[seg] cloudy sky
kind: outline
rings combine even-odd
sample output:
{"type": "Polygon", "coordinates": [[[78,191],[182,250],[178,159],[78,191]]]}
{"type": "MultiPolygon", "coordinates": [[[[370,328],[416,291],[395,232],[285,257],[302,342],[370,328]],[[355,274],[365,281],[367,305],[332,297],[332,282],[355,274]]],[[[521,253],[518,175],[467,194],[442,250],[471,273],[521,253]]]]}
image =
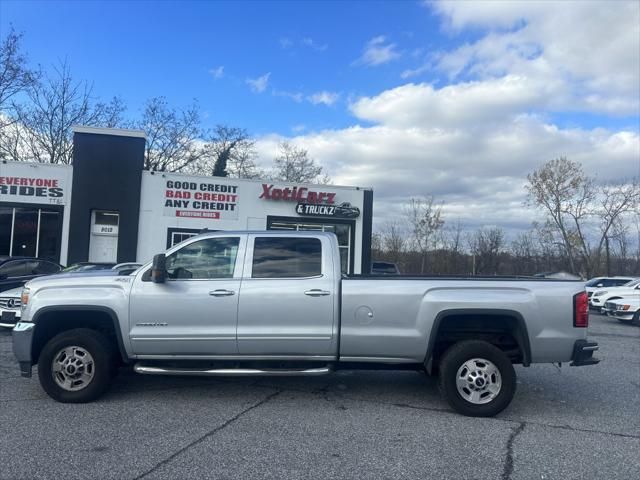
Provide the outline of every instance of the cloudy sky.
{"type": "Polygon", "coordinates": [[[134,117],[147,97],[164,94],[173,105],[185,105],[197,97],[209,124],[223,123],[244,127],[259,138],[258,147],[263,159],[270,160],[279,140],[287,138],[308,149],[338,184],[374,187],[376,225],[402,214],[401,204],[410,196],[431,195],[444,202],[448,221],[460,220],[470,226],[499,225],[514,233],[529,226],[536,213],[523,207],[525,175],[547,160],[561,156],[580,161],[586,170],[603,182],[640,175],[640,1],[359,2],[209,2],[44,3],[3,1],[0,5],[0,30],[5,31],[10,23],[25,34],[24,44],[32,62],[44,65],[66,57],[76,77],[93,81],[97,96],[122,95],[134,117]]]}

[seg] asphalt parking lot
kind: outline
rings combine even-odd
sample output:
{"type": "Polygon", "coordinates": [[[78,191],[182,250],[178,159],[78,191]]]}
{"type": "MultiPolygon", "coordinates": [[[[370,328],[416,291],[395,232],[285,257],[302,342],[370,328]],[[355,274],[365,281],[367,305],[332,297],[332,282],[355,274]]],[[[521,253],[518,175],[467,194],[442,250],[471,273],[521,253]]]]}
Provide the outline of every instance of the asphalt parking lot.
{"type": "Polygon", "coordinates": [[[466,418],[452,412],[439,397],[435,380],[414,372],[340,372],[330,376],[309,378],[229,379],[153,377],[122,371],[109,394],[95,404],[65,405],[54,402],[43,393],[36,378],[20,379],[12,354],[10,332],[0,332],[0,479],[64,478],[68,479],[247,478],[388,479],[404,478],[471,479],[640,479],[640,328],[592,314],[590,336],[600,343],[600,365],[576,368],[539,365],[529,368],[517,367],[519,382],[515,400],[508,409],[494,419],[466,418]]]}

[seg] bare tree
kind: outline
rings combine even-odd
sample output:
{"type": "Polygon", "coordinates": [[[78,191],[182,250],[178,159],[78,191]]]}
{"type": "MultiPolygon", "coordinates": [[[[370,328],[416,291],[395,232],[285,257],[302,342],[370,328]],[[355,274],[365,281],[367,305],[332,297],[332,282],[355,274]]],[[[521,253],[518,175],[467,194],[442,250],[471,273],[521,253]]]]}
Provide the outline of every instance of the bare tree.
{"type": "Polygon", "coordinates": [[[316,164],[315,160],[310,158],[306,149],[296,147],[288,142],[282,142],[279,146],[280,151],[278,156],[274,158],[274,171],[272,178],[277,180],[300,183],[311,183],[316,182],[329,183],[330,179],[324,174],[322,166],[316,164]]]}
{"type": "Polygon", "coordinates": [[[445,270],[449,273],[462,273],[463,250],[463,239],[464,225],[459,219],[454,223],[443,229],[443,243],[446,259],[445,270]]]}
{"type": "Polygon", "coordinates": [[[411,198],[408,204],[405,208],[405,213],[411,229],[414,246],[421,256],[421,267],[420,272],[424,274],[429,250],[435,248],[439,233],[445,223],[442,217],[442,204],[436,204],[432,195],[420,198],[411,198]]]}
{"type": "Polygon", "coordinates": [[[560,236],[572,273],[580,273],[580,266],[586,276],[589,277],[601,267],[601,253],[613,224],[620,218],[638,208],[640,193],[637,182],[623,182],[602,186],[596,184],[594,179],[584,174],[580,164],[564,158],[559,158],[546,163],[538,170],[527,176],[529,199],[530,204],[544,208],[547,214],[548,222],[560,236]],[[598,228],[593,228],[594,221],[599,224],[598,228]],[[595,245],[590,241],[596,239],[595,245]]]}
{"type": "Polygon", "coordinates": [[[387,259],[395,263],[400,263],[402,255],[406,249],[406,234],[403,230],[399,222],[395,221],[391,221],[386,223],[383,228],[382,237],[382,245],[387,259]]]}
{"type": "Polygon", "coordinates": [[[587,214],[586,207],[594,199],[593,182],[583,174],[580,165],[563,157],[546,162],[540,169],[527,176],[528,182],[527,188],[529,195],[529,201],[533,204],[545,208],[552,222],[562,237],[563,245],[566,251],[572,273],[577,273],[576,259],[577,241],[578,236],[573,223],[582,221],[587,214]]]}
{"type": "Polygon", "coordinates": [[[500,255],[504,246],[505,240],[504,231],[497,226],[492,228],[480,228],[469,237],[469,246],[475,260],[475,266],[474,273],[495,275],[499,273],[500,269],[500,255]]]}
{"type": "Polygon", "coordinates": [[[241,148],[230,159],[227,167],[228,177],[237,178],[251,179],[263,177],[265,174],[258,166],[256,162],[257,152],[252,148],[241,148]]]}
{"type": "Polygon", "coordinates": [[[29,89],[37,82],[39,73],[28,68],[26,56],[22,53],[20,45],[22,38],[22,34],[16,33],[12,26],[10,28],[8,34],[0,43],[0,130],[16,120],[11,111],[13,106],[13,100],[16,95],[29,89]]]}
{"type": "Polygon", "coordinates": [[[207,153],[202,140],[204,133],[200,126],[200,114],[199,107],[195,103],[182,111],[169,106],[165,97],[153,97],[146,102],[141,121],[135,124],[137,128],[146,132],[147,138],[144,166],[145,170],[158,171],[179,172],[195,164],[205,157],[207,153]]]}
{"type": "Polygon", "coordinates": [[[617,239],[626,257],[626,228],[623,220],[626,215],[634,212],[640,204],[640,187],[637,182],[633,181],[603,186],[598,197],[598,206],[596,212],[600,221],[599,231],[600,237],[592,256],[589,257],[589,261],[587,275],[589,270],[593,272],[600,265],[602,250],[605,246],[606,256],[606,272],[610,276],[610,249],[609,242],[612,237],[617,239]]]}
{"type": "Polygon", "coordinates": [[[537,253],[536,242],[533,231],[518,234],[516,238],[511,243],[511,251],[515,259],[513,267],[513,273],[520,275],[532,275],[536,273],[538,252],[537,253]]]}
{"type": "Polygon", "coordinates": [[[92,103],[91,86],[85,82],[74,82],[66,62],[54,67],[51,75],[44,74],[40,81],[32,85],[28,90],[28,102],[15,106],[17,122],[15,128],[7,130],[0,142],[0,150],[11,159],[18,161],[33,160],[44,163],[67,164],[72,163],[72,136],[71,127],[75,125],[102,126],[115,126],[119,123],[124,106],[120,100],[115,98],[109,103],[92,103]]]}
{"type": "Polygon", "coordinates": [[[213,164],[212,171],[212,176],[243,178],[253,178],[257,176],[258,172],[255,160],[256,155],[255,148],[255,143],[249,136],[245,129],[237,128],[217,124],[206,147],[207,152],[207,156],[213,164]]]}
{"type": "Polygon", "coordinates": [[[372,259],[378,259],[383,252],[383,246],[382,233],[378,232],[373,232],[371,239],[371,243],[372,259]]]}

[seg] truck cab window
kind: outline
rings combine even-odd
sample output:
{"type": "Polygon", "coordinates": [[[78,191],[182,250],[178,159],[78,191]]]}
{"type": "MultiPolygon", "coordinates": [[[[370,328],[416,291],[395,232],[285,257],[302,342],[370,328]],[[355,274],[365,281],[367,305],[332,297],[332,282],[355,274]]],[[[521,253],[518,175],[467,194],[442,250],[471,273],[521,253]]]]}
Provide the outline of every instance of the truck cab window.
{"type": "Polygon", "coordinates": [[[321,275],[322,251],[320,239],[313,238],[260,237],[256,237],[254,247],[252,274],[252,278],[282,278],[311,277],[321,275]]]}
{"type": "Polygon", "coordinates": [[[209,279],[232,278],[233,276],[239,242],[239,237],[226,237],[224,238],[210,238],[194,242],[185,246],[168,256],[166,260],[167,275],[171,279],[209,279]]]}

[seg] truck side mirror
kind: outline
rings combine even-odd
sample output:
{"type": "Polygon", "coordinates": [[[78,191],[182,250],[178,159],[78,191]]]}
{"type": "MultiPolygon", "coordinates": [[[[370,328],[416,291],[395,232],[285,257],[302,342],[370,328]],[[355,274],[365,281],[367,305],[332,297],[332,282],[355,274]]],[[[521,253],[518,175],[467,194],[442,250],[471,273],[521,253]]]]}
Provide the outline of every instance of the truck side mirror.
{"type": "Polygon", "coordinates": [[[167,274],[166,269],[166,257],[164,253],[154,255],[153,259],[151,271],[151,279],[153,283],[165,283],[167,274]]]}

